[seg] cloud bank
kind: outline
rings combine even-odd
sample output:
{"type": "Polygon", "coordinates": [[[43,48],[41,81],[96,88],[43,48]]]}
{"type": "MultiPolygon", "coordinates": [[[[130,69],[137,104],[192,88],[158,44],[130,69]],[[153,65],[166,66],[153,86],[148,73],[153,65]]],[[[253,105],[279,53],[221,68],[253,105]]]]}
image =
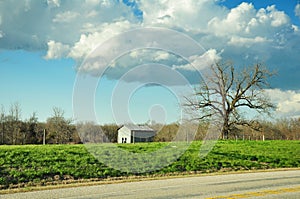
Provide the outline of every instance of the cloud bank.
{"type": "Polygon", "coordinates": [[[300,117],[300,91],[287,90],[273,89],[270,89],[266,90],[266,93],[270,98],[276,105],[277,106],[276,111],[278,114],[279,115],[285,117],[300,117]]]}
{"type": "MultiPolygon", "coordinates": [[[[130,30],[143,27],[160,27],[169,28],[184,33],[192,38],[207,50],[189,56],[189,61],[199,69],[203,68],[206,64],[210,64],[214,61],[225,60],[229,59],[242,66],[258,61],[264,62],[272,69],[279,69],[280,74],[276,81],[272,82],[276,87],[283,89],[296,89],[300,84],[300,80],[296,77],[294,81],[288,81],[294,76],[300,62],[299,51],[300,35],[298,27],[292,23],[291,19],[284,11],[280,10],[274,5],[270,5],[264,8],[255,8],[253,4],[244,2],[230,9],[219,4],[219,1],[203,0],[180,0],[176,1],[168,0],[111,1],[107,0],[63,1],[58,0],[36,1],[11,1],[0,1],[0,48],[6,50],[20,49],[30,51],[45,51],[44,59],[53,59],[70,58],[76,60],[80,63],[88,54],[100,44],[117,35],[130,30]]],[[[128,53],[127,58],[123,57],[112,64],[115,68],[129,66],[152,61],[161,62],[177,70],[193,71],[194,70],[180,59],[176,59],[167,52],[158,52],[158,56],[133,55],[138,52],[128,53]],[[146,59],[151,56],[152,60],[146,59]]],[[[295,15],[299,16],[300,8],[298,4],[295,8],[295,15]]],[[[92,72],[88,68],[85,72],[92,72]]],[[[95,70],[98,66],[93,66],[95,70]]]]}

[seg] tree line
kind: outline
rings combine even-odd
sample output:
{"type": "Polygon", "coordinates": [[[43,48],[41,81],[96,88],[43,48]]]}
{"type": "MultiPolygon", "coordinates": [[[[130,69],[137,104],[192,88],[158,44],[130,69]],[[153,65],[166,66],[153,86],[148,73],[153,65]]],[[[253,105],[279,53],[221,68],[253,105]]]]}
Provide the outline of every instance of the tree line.
{"type": "Polygon", "coordinates": [[[52,116],[51,116],[44,122],[39,121],[36,113],[33,113],[28,119],[22,120],[21,117],[21,106],[17,103],[13,103],[6,112],[4,105],[1,106],[0,117],[0,144],[5,145],[39,144],[43,144],[43,138],[46,144],[76,144],[84,142],[117,142],[117,132],[118,126],[113,124],[109,124],[101,126],[90,122],[75,124],[73,120],[65,118],[64,111],[60,108],[54,107],[52,116]],[[103,140],[95,139],[101,135],[103,140]],[[81,141],[81,137],[85,139],[81,141]],[[91,136],[93,133],[94,137],[91,136]]]}
{"type": "MultiPolygon", "coordinates": [[[[251,126],[237,125],[233,126],[229,132],[227,139],[236,140],[300,140],[300,118],[284,118],[271,121],[255,121],[257,128],[249,127],[251,126]]],[[[161,142],[167,142],[172,141],[175,137],[180,125],[179,123],[174,123],[166,125],[161,125],[157,124],[151,127],[154,129],[159,129],[155,137],[154,141],[161,142]]],[[[187,141],[198,140],[203,140],[207,135],[207,129],[211,124],[207,122],[200,122],[198,126],[197,132],[193,132],[186,136],[187,141]]],[[[222,134],[220,134],[220,139],[222,139],[222,134]]]]}
{"type": "MultiPolygon", "coordinates": [[[[74,144],[92,142],[117,142],[117,133],[119,126],[115,124],[100,125],[90,122],[79,123],[75,124],[72,120],[64,117],[64,111],[59,108],[53,108],[53,115],[44,122],[39,122],[36,113],[33,113],[28,119],[22,120],[21,117],[21,108],[19,104],[15,103],[10,106],[7,112],[5,110],[3,106],[1,107],[0,118],[0,144],[5,145],[39,144],[43,144],[43,137],[45,131],[45,140],[46,144],[74,144]]],[[[235,126],[230,132],[228,136],[229,139],[252,140],[300,140],[300,118],[298,119],[281,119],[274,121],[255,121],[259,128],[255,129],[245,126],[235,126]]],[[[178,122],[165,125],[161,124],[156,124],[148,125],[158,131],[153,141],[162,142],[168,142],[174,139],[178,131],[180,125],[178,122]]],[[[206,135],[207,129],[210,124],[207,122],[203,121],[199,123],[197,132],[192,135],[187,135],[186,139],[189,141],[194,140],[203,140],[206,135]]]]}

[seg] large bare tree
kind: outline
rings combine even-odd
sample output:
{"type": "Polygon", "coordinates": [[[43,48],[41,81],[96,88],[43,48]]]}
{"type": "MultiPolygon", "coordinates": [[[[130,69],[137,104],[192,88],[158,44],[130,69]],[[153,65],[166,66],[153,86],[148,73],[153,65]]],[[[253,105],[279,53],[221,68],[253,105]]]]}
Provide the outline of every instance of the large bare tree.
{"type": "Polygon", "coordinates": [[[217,119],[221,128],[222,136],[223,139],[227,139],[232,129],[239,125],[246,125],[252,127],[254,123],[244,118],[242,114],[248,111],[246,109],[255,110],[260,113],[270,113],[275,107],[264,93],[264,89],[269,87],[268,80],[274,73],[269,71],[263,64],[258,64],[242,69],[235,69],[234,64],[227,62],[229,63],[218,63],[212,66],[211,67],[208,73],[204,74],[204,80],[197,89],[195,97],[186,97],[187,103],[186,105],[196,111],[197,115],[196,119],[200,120],[218,115],[217,119]]]}

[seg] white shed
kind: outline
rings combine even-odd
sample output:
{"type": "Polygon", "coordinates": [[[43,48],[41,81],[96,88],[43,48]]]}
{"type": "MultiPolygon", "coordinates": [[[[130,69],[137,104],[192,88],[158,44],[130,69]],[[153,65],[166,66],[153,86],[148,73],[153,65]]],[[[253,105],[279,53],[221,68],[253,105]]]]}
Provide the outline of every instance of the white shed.
{"type": "Polygon", "coordinates": [[[118,143],[127,143],[146,142],[152,142],[154,137],[156,133],[155,130],[154,130],[149,127],[145,125],[139,125],[129,124],[125,124],[127,125],[123,125],[118,131],[118,143]]]}

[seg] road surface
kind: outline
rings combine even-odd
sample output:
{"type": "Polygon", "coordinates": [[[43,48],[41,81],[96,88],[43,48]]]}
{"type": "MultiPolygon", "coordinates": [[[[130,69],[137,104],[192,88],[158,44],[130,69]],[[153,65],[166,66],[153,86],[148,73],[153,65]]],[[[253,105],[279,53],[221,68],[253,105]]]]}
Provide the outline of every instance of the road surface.
{"type": "Polygon", "coordinates": [[[85,198],[93,199],[104,198],[113,198],[117,199],[124,198],[157,198],[161,199],[172,198],[208,198],[212,199],[231,198],[285,198],[300,198],[300,170],[293,170],[289,171],[263,172],[253,173],[235,174],[179,178],[133,182],[92,186],[88,186],[72,188],[67,188],[21,193],[9,194],[0,196],[0,198],[17,199],[54,198],[78,199],[85,198]]]}

